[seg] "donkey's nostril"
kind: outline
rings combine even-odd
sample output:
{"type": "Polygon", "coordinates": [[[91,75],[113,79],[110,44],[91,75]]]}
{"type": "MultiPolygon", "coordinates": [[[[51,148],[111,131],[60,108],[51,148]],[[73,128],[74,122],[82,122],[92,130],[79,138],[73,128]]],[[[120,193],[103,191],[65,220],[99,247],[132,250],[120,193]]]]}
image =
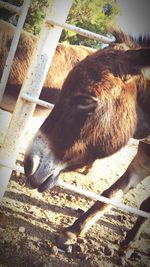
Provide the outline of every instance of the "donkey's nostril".
{"type": "Polygon", "coordinates": [[[25,174],[28,178],[29,175],[31,175],[38,169],[40,161],[40,157],[38,155],[34,155],[33,157],[27,155],[25,158],[24,163],[24,168],[25,174]]]}

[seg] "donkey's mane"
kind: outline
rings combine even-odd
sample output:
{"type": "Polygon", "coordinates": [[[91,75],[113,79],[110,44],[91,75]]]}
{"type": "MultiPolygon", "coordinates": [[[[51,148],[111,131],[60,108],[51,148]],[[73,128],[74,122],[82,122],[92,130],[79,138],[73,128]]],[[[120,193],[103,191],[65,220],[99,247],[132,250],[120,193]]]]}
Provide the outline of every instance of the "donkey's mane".
{"type": "Polygon", "coordinates": [[[122,44],[122,43],[126,44],[129,48],[134,49],[142,47],[150,47],[150,34],[149,36],[145,34],[141,35],[140,34],[138,38],[136,38],[133,36],[129,35],[125,33],[121,30],[119,29],[115,29],[113,28],[109,31],[111,31],[111,33],[115,38],[115,43],[122,44]]]}
{"type": "Polygon", "coordinates": [[[138,38],[137,42],[138,42],[140,46],[145,47],[150,47],[150,36],[145,35],[145,36],[140,35],[138,38]]]}

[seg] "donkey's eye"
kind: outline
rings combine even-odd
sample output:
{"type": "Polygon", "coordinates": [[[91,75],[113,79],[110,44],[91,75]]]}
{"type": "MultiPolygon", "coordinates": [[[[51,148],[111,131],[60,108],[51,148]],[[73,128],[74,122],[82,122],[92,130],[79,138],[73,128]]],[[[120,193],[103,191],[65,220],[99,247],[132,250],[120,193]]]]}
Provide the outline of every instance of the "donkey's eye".
{"type": "Polygon", "coordinates": [[[94,97],[89,95],[83,94],[79,94],[75,96],[74,97],[72,100],[72,104],[75,108],[77,111],[81,111],[85,112],[83,111],[90,113],[88,112],[92,112],[96,109],[97,105],[97,99],[94,97]]]}

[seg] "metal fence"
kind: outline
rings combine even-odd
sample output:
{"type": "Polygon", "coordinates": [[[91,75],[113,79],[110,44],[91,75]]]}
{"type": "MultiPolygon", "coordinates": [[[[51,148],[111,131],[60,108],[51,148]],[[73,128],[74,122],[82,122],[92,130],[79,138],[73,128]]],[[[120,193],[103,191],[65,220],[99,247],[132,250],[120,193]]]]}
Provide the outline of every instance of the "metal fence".
{"type": "MultiPolygon", "coordinates": [[[[111,39],[65,23],[68,14],[73,1],[71,0],[63,0],[65,1],[54,0],[47,9],[47,13],[45,19],[34,54],[34,61],[32,61],[22,87],[7,131],[0,152],[0,199],[3,197],[9,181],[12,171],[16,169],[16,161],[19,154],[21,142],[30,119],[32,117],[36,104],[52,109],[53,105],[39,99],[43,84],[50,65],[63,28],[74,31],[81,35],[85,36],[92,39],[96,39],[107,44],[113,41],[111,39]],[[55,27],[50,27],[51,24],[55,27]]],[[[30,5],[30,1],[26,0],[22,7],[16,7],[0,0],[0,5],[9,10],[15,11],[19,16],[19,18],[16,30],[5,66],[0,85],[0,100],[2,99],[8,78],[10,72],[11,66],[17,46],[22,28],[30,5]]],[[[107,203],[129,212],[148,218],[150,218],[150,214],[148,213],[117,202],[80,188],[66,183],[59,179],[58,185],[67,189],[84,195],[87,197],[107,203]]]]}

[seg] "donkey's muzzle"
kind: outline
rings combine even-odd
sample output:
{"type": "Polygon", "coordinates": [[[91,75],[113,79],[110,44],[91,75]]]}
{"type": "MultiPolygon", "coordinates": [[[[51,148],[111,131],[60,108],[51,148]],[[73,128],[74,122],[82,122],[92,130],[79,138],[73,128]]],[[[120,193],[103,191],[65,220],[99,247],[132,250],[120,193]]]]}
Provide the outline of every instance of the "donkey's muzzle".
{"type": "Polygon", "coordinates": [[[38,187],[38,191],[40,192],[44,192],[45,190],[53,188],[56,184],[57,185],[58,180],[58,176],[54,177],[56,176],[52,175],[50,176],[38,187]]]}

